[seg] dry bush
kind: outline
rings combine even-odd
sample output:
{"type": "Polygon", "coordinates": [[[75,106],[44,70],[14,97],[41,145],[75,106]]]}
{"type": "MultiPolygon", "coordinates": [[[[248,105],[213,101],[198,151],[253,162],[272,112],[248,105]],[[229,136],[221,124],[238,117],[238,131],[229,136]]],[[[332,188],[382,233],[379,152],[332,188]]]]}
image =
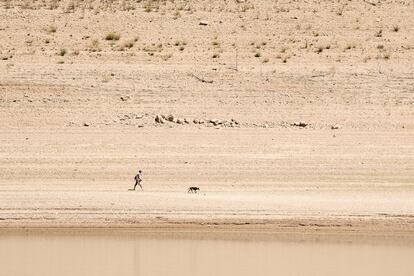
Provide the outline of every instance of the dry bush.
{"type": "Polygon", "coordinates": [[[46,30],[48,33],[56,33],[57,29],[58,28],[54,25],[51,25],[47,27],[46,30]]]}
{"type": "Polygon", "coordinates": [[[170,54],[169,52],[168,54],[160,55],[160,58],[164,61],[165,61],[169,60],[172,56],[171,52],[170,54]]]}
{"type": "Polygon", "coordinates": [[[59,50],[58,55],[61,56],[65,56],[67,54],[67,50],[63,48],[59,50]]]}
{"type": "Polygon", "coordinates": [[[88,50],[92,52],[96,52],[101,51],[101,50],[99,46],[99,41],[98,39],[94,39],[93,41],[92,39],[90,46],[89,44],[88,50]]]}
{"type": "Polygon", "coordinates": [[[378,30],[375,34],[375,37],[382,37],[383,33],[382,29],[378,30]]]}
{"type": "Polygon", "coordinates": [[[135,42],[136,41],[128,41],[124,42],[121,46],[122,49],[130,49],[134,46],[135,42]]]}
{"type": "Polygon", "coordinates": [[[105,40],[112,41],[116,40],[116,41],[120,39],[120,34],[114,32],[110,32],[106,34],[105,39],[105,40]]]}

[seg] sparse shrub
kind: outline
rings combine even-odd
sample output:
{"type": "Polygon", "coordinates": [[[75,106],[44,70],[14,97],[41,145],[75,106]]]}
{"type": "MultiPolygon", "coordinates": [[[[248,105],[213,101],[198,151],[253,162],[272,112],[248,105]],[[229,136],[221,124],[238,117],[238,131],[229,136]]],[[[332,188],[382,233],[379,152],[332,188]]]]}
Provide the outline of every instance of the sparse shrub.
{"type": "Polygon", "coordinates": [[[258,58],[261,57],[261,53],[260,52],[256,52],[254,56],[254,57],[258,58]]]}
{"type": "Polygon", "coordinates": [[[70,1],[67,6],[65,10],[65,12],[70,13],[70,12],[74,12],[75,9],[75,5],[74,1],[70,1]]]}
{"type": "Polygon", "coordinates": [[[269,58],[264,58],[262,61],[262,63],[268,63],[269,62],[269,58]]]}
{"type": "Polygon", "coordinates": [[[65,56],[67,54],[67,50],[63,48],[61,49],[60,49],[58,54],[61,56],[65,56]]]}
{"type": "Polygon", "coordinates": [[[161,55],[160,54],[160,58],[164,61],[166,61],[172,57],[172,55],[170,52],[169,54],[161,55]]]}
{"type": "Polygon", "coordinates": [[[93,39],[95,40],[92,40],[90,45],[89,48],[90,51],[95,52],[100,51],[99,42],[99,40],[97,39],[93,39]]]}
{"type": "Polygon", "coordinates": [[[173,19],[175,20],[179,18],[180,16],[181,18],[181,15],[179,11],[176,11],[174,14],[173,19]]]}
{"type": "Polygon", "coordinates": [[[114,32],[110,32],[106,34],[105,39],[106,40],[111,41],[115,40],[119,40],[120,38],[120,34],[114,32]]]}
{"type": "Polygon", "coordinates": [[[388,52],[383,52],[378,54],[376,57],[376,59],[380,59],[389,60],[391,56],[391,52],[387,51],[388,52]]]}
{"type": "Polygon", "coordinates": [[[45,30],[49,33],[56,33],[57,29],[57,27],[53,25],[51,25],[45,30]]]}
{"type": "Polygon", "coordinates": [[[135,42],[133,41],[126,41],[128,42],[124,42],[121,47],[123,48],[130,49],[134,46],[135,42]]]}
{"type": "Polygon", "coordinates": [[[323,52],[324,47],[322,46],[318,46],[315,50],[316,54],[317,52],[318,54],[323,52]]]}
{"type": "Polygon", "coordinates": [[[180,46],[179,49],[180,51],[184,51],[185,47],[184,49],[184,46],[180,46]]]}
{"type": "Polygon", "coordinates": [[[400,28],[398,25],[394,25],[392,28],[393,33],[394,32],[398,32],[400,28]]]}
{"type": "Polygon", "coordinates": [[[372,58],[369,56],[367,56],[363,58],[363,62],[366,63],[372,58]]]}
{"type": "Polygon", "coordinates": [[[217,53],[214,53],[212,57],[214,59],[216,59],[220,57],[221,56],[217,53]]]}
{"type": "Polygon", "coordinates": [[[382,33],[383,33],[382,29],[378,30],[375,34],[375,37],[382,37],[382,33]]]}
{"type": "Polygon", "coordinates": [[[355,46],[357,45],[350,43],[349,43],[345,46],[345,50],[349,50],[357,47],[355,46]]]}

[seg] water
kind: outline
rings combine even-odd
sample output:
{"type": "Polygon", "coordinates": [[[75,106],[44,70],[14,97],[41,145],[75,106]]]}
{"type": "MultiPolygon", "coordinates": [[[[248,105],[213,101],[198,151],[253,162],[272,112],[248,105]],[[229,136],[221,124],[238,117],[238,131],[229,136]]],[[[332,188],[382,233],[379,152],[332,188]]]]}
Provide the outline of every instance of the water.
{"type": "Polygon", "coordinates": [[[414,247],[410,245],[383,243],[339,242],[314,240],[310,241],[299,239],[288,241],[279,239],[244,236],[196,234],[165,234],[109,233],[26,233],[0,233],[0,276],[66,276],[85,275],[92,276],[119,275],[141,275],[145,276],[158,275],[166,276],[171,275],[183,276],[210,275],[247,275],[251,276],[278,275],[376,275],[414,275],[414,247]]]}

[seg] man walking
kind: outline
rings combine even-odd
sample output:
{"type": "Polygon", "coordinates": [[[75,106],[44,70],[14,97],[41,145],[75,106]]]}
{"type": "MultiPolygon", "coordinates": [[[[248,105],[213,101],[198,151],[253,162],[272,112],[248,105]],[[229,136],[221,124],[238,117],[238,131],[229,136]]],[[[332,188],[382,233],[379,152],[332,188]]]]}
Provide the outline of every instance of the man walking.
{"type": "Polygon", "coordinates": [[[135,184],[133,190],[135,190],[137,185],[139,185],[142,191],[143,189],[143,188],[141,184],[142,178],[141,179],[142,172],[140,169],[134,178],[135,180],[135,184]]]}

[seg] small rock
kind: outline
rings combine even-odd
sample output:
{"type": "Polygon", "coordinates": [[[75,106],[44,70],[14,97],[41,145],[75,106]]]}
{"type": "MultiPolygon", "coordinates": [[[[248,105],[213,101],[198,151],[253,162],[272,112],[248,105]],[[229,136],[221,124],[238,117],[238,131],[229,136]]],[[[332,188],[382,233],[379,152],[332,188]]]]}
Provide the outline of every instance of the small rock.
{"type": "Polygon", "coordinates": [[[190,124],[191,121],[189,120],[191,119],[185,118],[184,121],[186,124],[190,124]]]}
{"type": "Polygon", "coordinates": [[[342,127],[338,124],[334,124],[336,125],[332,125],[331,128],[333,130],[339,129],[342,127]]]}
{"type": "Polygon", "coordinates": [[[83,123],[83,126],[88,127],[91,125],[88,123],[83,123]]]}
{"type": "Polygon", "coordinates": [[[268,128],[270,126],[268,124],[264,124],[263,126],[264,128],[268,128]]]}
{"type": "Polygon", "coordinates": [[[160,115],[156,115],[155,120],[155,122],[163,124],[165,122],[164,118],[160,115]]]}
{"type": "Polygon", "coordinates": [[[210,122],[211,123],[215,126],[222,124],[222,121],[217,119],[211,119],[210,122]]]}
{"type": "Polygon", "coordinates": [[[201,21],[200,20],[199,25],[206,26],[208,25],[208,22],[206,21],[201,21]]]}
{"type": "Polygon", "coordinates": [[[178,118],[177,120],[177,124],[183,124],[184,122],[185,121],[181,118],[178,118]]]}
{"type": "Polygon", "coordinates": [[[122,101],[126,101],[131,97],[127,96],[122,96],[120,98],[122,101]]]}
{"type": "Polygon", "coordinates": [[[167,118],[169,120],[167,121],[174,122],[175,118],[171,113],[170,116],[169,114],[167,118]]]}
{"type": "Polygon", "coordinates": [[[195,124],[199,124],[199,120],[198,119],[194,119],[193,122],[195,124]]]}

